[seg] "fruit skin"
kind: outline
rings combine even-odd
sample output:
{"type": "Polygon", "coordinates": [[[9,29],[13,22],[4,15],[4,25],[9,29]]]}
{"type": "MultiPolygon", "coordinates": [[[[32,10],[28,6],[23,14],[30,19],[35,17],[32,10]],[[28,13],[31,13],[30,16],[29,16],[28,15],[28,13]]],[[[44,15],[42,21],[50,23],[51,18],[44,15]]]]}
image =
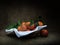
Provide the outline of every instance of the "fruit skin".
{"type": "Polygon", "coordinates": [[[34,30],[36,27],[34,24],[30,26],[28,26],[26,27],[30,30],[34,30]]]}
{"type": "Polygon", "coordinates": [[[43,26],[44,25],[42,21],[38,21],[38,24],[39,26],[43,26]]]}
{"type": "Polygon", "coordinates": [[[48,36],[48,30],[46,29],[44,29],[40,31],[40,35],[46,37],[48,36]]]}
{"type": "Polygon", "coordinates": [[[32,30],[35,29],[35,25],[33,23],[31,26],[31,22],[26,22],[26,25],[28,30],[32,30]]]}
{"type": "Polygon", "coordinates": [[[35,24],[31,25],[30,30],[33,30],[37,27],[34,25],[35,24]]]}
{"type": "Polygon", "coordinates": [[[26,24],[25,22],[26,26],[30,26],[31,22],[26,22],[26,24]]]}
{"type": "Polygon", "coordinates": [[[23,23],[19,26],[18,27],[18,31],[26,31],[27,29],[25,22],[21,22],[23,23]]]}
{"type": "Polygon", "coordinates": [[[22,31],[22,27],[20,26],[19,25],[17,29],[19,30],[17,31],[22,31]]]}
{"type": "Polygon", "coordinates": [[[22,31],[27,31],[27,29],[26,25],[22,25],[21,28],[22,26],[22,31]]]}

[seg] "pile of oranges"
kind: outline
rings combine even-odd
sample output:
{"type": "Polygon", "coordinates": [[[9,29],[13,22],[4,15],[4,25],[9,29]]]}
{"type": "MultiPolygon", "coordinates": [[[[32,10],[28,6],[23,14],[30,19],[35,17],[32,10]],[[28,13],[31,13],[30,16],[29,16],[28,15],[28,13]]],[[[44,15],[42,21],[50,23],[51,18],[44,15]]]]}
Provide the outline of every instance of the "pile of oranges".
{"type": "MultiPolygon", "coordinates": [[[[34,30],[36,28],[35,24],[29,25],[32,23],[30,22],[22,22],[21,25],[19,25],[17,29],[19,30],[17,31],[27,31],[34,30]]],[[[43,22],[39,21],[38,20],[38,25],[41,26],[43,25],[43,22]]]]}

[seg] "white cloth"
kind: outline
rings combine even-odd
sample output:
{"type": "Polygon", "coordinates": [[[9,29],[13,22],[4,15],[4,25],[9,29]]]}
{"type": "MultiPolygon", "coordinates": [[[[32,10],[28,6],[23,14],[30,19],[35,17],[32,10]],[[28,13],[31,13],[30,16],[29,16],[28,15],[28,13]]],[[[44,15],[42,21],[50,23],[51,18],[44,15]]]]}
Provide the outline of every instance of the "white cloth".
{"type": "Polygon", "coordinates": [[[33,32],[41,30],[43,28],[47,27],[47,25],[43,25],[45,26],[37,26],[34,30],[30,31],[19,31],[15,28],[9,29],[10,30],[6,29],[5,32],[9,34],[13,32],[15,32],[16,35],[19,39],[19,37],[27,35],[33,33],[33,32]]]}

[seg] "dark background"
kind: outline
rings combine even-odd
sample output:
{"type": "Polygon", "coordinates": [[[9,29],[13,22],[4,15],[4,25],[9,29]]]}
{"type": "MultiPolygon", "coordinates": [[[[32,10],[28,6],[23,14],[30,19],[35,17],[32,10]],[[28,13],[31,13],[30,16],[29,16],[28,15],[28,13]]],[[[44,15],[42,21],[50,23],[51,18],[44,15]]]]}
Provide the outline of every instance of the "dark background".
{"type": "MultiPolygon", "coordinates": [[[[60,20],[59,19],[60,19],[60,16],[59,16],[59,2],[56,1],[55,2],[52,2],[52,1],[42,1],[40,0],[40,1],[0,1],[0,32],[1,34],[0,35],[1,35],[0,37],[3,36],[4,39],[4,36],[3,35],[4,35],[4,33],[2,34],[3,31],[8,24],[10,24],[10,23],[16,23],[18,21],[18,19],[21,19],[22,21],[26,21],[27,20],[27,21],[31,19],[36,19],[38,16],[42,16],[45,19],[48,26],[48,31],[49,31],[49,33],[52,35],[52,32],[54,35],[57,35],[56,37],[58,37],[58,39],[57,38],[55,38],[56,39],[56,43],[59,43],[59,41],[60,39],[59,38],[60,37],[59,34],[60,34],[60,30],[59,27],[60,27],[60,20]],[[2,35],[1,35],[2,34],[2,35]]],[[[51,41],[52,43],[48,43],[48,44],[55,44],[55,42],[52,41],[53,39],[51,41]]],[[[1,44],[3,43],[3,40],[1,44]]],[[[6,35],[5,36],[6,36],[6,35]]],[[[49,39],[49,38],[48,38],[49,39]]],[[[51,38],[50,38],[51,39],[51,38]]]]}

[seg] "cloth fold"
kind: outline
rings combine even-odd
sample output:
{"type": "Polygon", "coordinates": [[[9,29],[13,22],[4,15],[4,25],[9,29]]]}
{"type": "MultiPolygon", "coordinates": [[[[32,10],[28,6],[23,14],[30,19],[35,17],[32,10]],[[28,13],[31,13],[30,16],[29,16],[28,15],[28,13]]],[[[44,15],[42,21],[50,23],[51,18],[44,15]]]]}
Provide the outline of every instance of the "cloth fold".
{"type": "Polygon", "coordinates": [[[15,32],[16,35],[19,39],[19,37],[28,35],[32,33],[40,30],[48,26],[46,25],[42,26],[37,26],[34,30],[30,31],[19,31],[15,28],[9,29],[10,30],[6,29],[5,28],[5,32],[8,34],[13,33],[11,32],[15,32]]]}

